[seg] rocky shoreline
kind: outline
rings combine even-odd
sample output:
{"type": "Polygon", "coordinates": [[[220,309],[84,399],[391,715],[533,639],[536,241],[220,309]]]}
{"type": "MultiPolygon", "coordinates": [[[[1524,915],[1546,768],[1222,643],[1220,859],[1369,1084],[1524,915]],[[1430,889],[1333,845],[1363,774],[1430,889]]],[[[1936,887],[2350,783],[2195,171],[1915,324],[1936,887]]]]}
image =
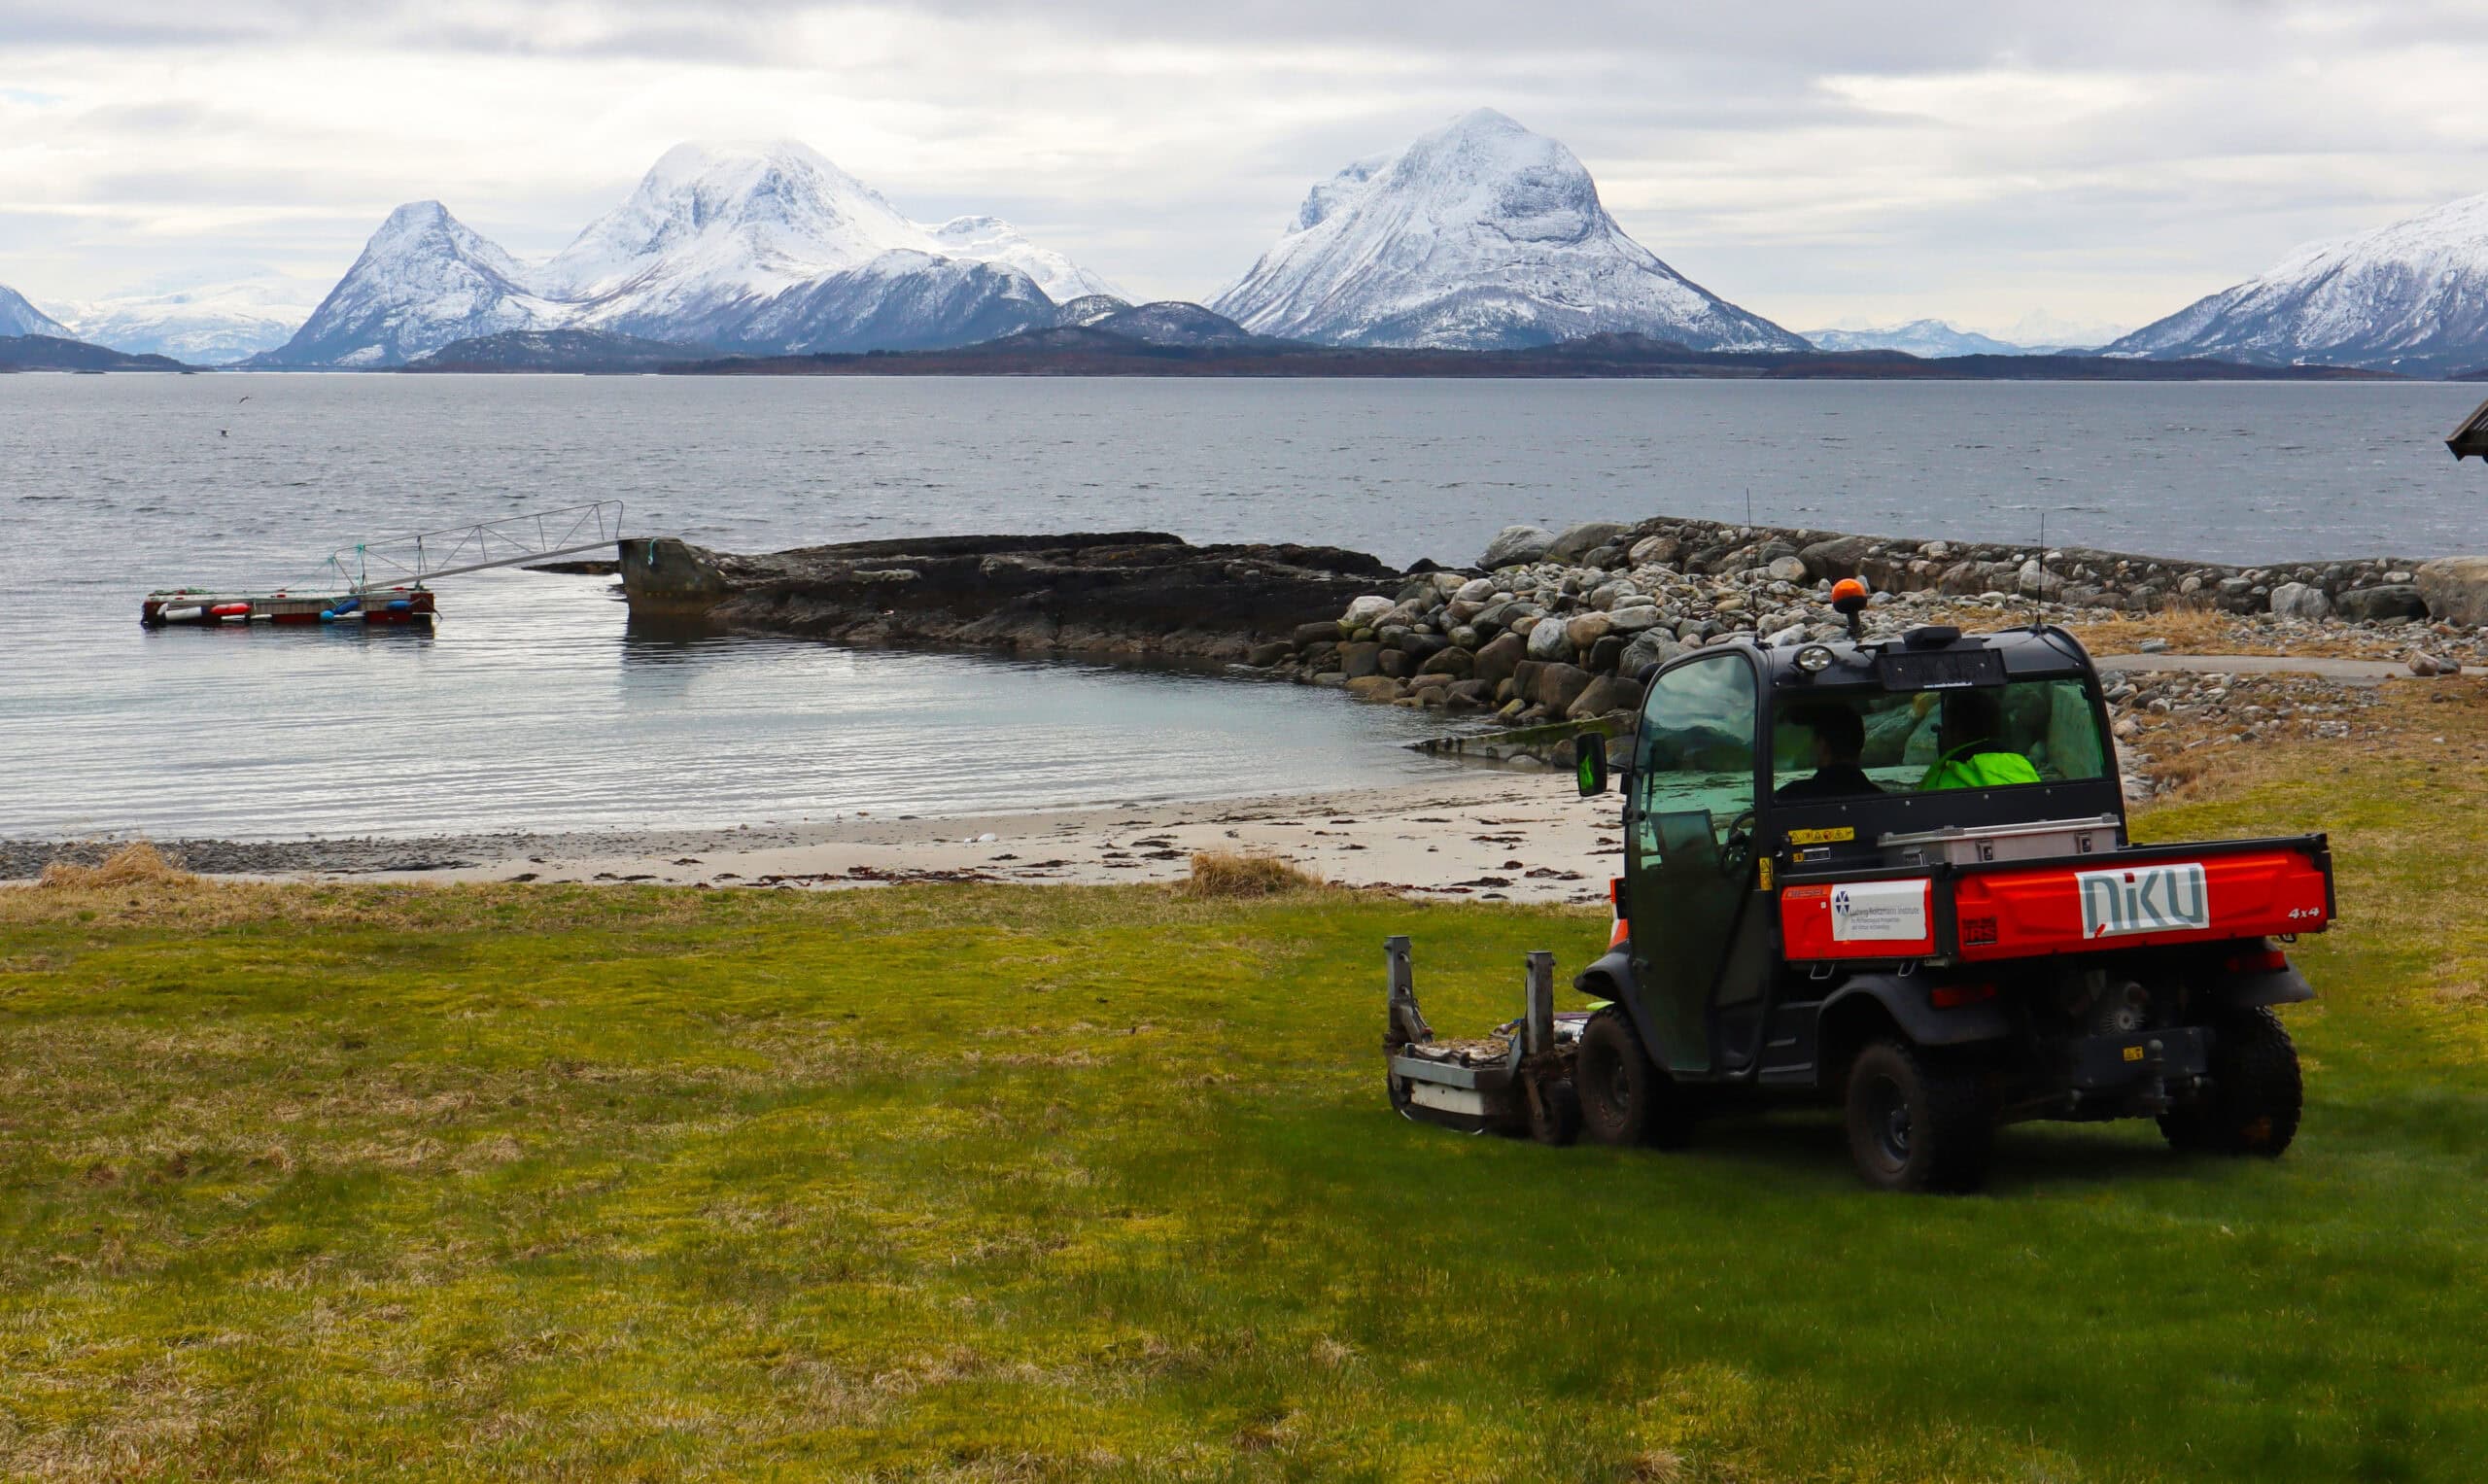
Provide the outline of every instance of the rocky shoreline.
{"type": "Polygon", "coordinates": [[[2417,673],[2488,657],[2488,558],[2339,560],[2242,568],[2084,548],[1898,538],[1659,516],[1637,524],[1590,522],[1561,532],[1508,527],[1465,569],[1422,562],[1402,572],[1360,552],[1304,545],[1192,545],[1165,533],[907,538],[740,557],[663,538],[622,542],[622,578],[635,614],[696,616],[725,626],[873,644],[915,643],[1038,653],[1187,657],[1237,663],[1378,702],[1494,716],[1511,728],[1584,721],[1631,709],[1642,669],[1691,647],[1745,637],[1768,645],[1840,637],[1847,627],[1828,606],[1831,583],[1855,575],[1873,589],[1870,627],[1906,626],[1940,614],[2083,625],[2192,612],[2266,625],[2277,647],[2344,641],[2406,648],[2417,673]]]}
{"type": "Polygon", "coordinates": [[[2460,558],[2422,563],[2387,558],[2239,568],[2082,548],[1903,539],[1660,517],[1632,526],[1590,522],[1558,534],[1532,527],[1506,527],[1469,571],[1417,572],[1387,593],[1361,594],[1334,617],[1301,624],[1283,641],[1254,647],[1248,661],[1370,700],[1456,710],[1489,710],[1518,728],[1610,715],[1638,704],[1640,673],[1691,647],[1743,638],[1773,645],[1844,637],[1848,625],[1828,606],[1833,582],[1858,576],[1872,589],[1869,628],[1883,631],[1961,608],[2079,625],[2173,612],[2269,616],[2314,637],[2327,629],[2410,637],[2418,673],[2482,654],[2480,623],[2488,622],[2488,561],[2460,558]]]}

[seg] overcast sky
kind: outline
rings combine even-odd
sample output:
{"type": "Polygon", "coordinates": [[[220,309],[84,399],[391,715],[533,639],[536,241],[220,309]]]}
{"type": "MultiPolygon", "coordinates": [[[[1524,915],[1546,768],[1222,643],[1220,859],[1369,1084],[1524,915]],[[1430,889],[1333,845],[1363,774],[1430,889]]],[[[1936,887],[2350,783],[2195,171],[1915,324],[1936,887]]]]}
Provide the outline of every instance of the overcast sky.
{"type": "Polygon", "coordinates": [[[680,139],[793,137],[811,143],[921,220],[989,210],[1146,296],[1207,298],[1252,264],[1318,177],[1483,103],[1572,147],[1628,230],[1694,280],[1794,329],[1928,316],[2000,328],[2031,312],[2132,327],[2263,268],[2297,242],[2371,226],[2488,186],[2488,3],[2056,0],[1930,5],[1785,0],[1729,6],[1434,0],[1167,5],[1156,0],[966,1],[863,8],[745,0],[696,7],[641,1],[0,0],[0,278],[42,304],[100,294],[164,275],[223,276],[259,266],[332,281],[392,205],[430,196],[522,257],[554,252],[680,139]]]}

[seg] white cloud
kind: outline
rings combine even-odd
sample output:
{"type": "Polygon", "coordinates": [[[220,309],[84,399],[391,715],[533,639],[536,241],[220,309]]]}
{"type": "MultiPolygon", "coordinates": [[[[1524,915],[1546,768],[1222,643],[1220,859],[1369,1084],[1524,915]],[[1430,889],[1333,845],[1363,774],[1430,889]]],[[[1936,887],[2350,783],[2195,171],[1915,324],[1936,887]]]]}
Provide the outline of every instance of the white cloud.
{"type": "Polygon", "coordinates": [[[432,196],[518,252],[546,254],[621,194],[662,149],[686,137],[801,137],[919,217],[986,209],[1146,293],[1204,297],[1250,265],[1317,177],[1482,102],[1573,146],[1629,229],[1692,277],[1787,325],[1938,316],[2001,327],[2037,308],[2074,319],[2138,323],[2260,269],[2298,240],[2357,229],[2488,187],[2488,45],[2473,44],[2477,6],[2112,0],[2078,9],[2024,0],[1936,6],[1832,3],[1658,9],[1618,0],[1525,9],[1482,0],[1355,6],[1301,0],[1219,9],[1119,0],[844,7],[763,0],[687,9],[651,0],[317,4],[309,0],[17,0],[0,45],[0,278],[42,301],[86,298],[151,276],[248,264],[332,278],[392,205],[432,196]]]}

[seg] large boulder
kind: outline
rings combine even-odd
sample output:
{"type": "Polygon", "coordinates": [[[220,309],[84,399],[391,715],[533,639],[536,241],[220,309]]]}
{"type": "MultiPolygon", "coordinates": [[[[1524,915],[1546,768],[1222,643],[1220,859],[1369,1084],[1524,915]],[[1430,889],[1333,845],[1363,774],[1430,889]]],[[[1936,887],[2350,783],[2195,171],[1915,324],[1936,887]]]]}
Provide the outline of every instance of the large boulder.
{"type": "Polygon", "coordinates": [[[1543,560],[1557,536],[1543,528],[1528,525],[1514,525],[1503,528],[1490,541],[1478,560],[1478,566],[1489,571],[1509,566],[1524,565],[1543,560]]]}
{"type": "Polygon", "coordinates": [[[1513,674],[1515,668],[1525,660],[1527,653],[1524,641],[1517,636],[1504,633],[1475,650],[1471,673],[1474,677],[1486,682],[1489,690],[1513,674]]]}
{"type": "Polygon", "coordinates": [[[1457,647],[1447,647],[1427,658],[1419,670],[1420,674],[1448,674],[1456,678],[1467,678],[1473,673],[1474,656],[1470,651],[1457,647]]]}
{"type": "Polygon", "coordinates": [[[2336,607],[2341,616],[2353,622],[2370,622],[2385,619],[2424,618],[2428,610],[2419,589],[2414,583],[2381,585],[2342,593],[2336,601],[2336,607]]]}
{"type": "Polygon", "coordinates": [[[1653,664],[1663,664],[1683,652],[1684,646],[1673,637],[1660,630],[1651,630],[1637,636],[1627,646],[1619,659],[1617,671],[1620,675],[1637,678],[1643,669],[1653,664]]]}
{"type": "Polygon", "coordinates": [[[1575,650],[1587,651],[1609,633],[1611,619],[1607,613],[1594,611],[1574,616],[1564,623],[1565,638],[1575,650]]]}
{"type": "Polygon", "coordinates": [[[1379,659],[1384,647],[1377,642],[1365,641],[1345,643],[1338,646],[1339,668],[1351,679],[1374,675],[1380,673],[1379,659]]]}
{"type": "Polygon", "coordinates": [[[1632,605],[1613,608],[1607,612],[1607,634],[1630,637],[1657,627],[1664,621],[1662,613],[1653,604],[1637,604],[1632,605]]]}
{"type": "Polygon", "coordinates": [[[1406,691],[1399,680],[1377,675],[1370,675],[1348,679],[1343,688],[1355,699],[1379,703],[1387,703],[1399,700],[1406,691]]]}
{"type": "Polygon", "coordinates": [[[2431,618],[2470,627],[2488,625],[2488,556],[2450,557],[2427,563],[2415,569],[2415,585],[2431,618]]]}
{"type": "Polygon", "coordinates": [[[2321,588],[2302,582],[2288,582],[2275,587],[2270,596],[2270,610],[2277,617],[2312,620],[2321,620],[2332,616],[2332,604],[2321,588]]]}
{"type": "Polygon", "coordinates": [[[1342,622],[1349,629],[1374,626],[1387,614],[1391,613],[1396,605],[1392,600],[1375,595],[1356,597],[1347,606],[1342,622]]]}
{"type": "Polygon", "coordinates": [[[1681,543],[1677,536],[1662,534],[1647,536],[1633,544],[1628,553],[1628,561],[1636,566],[1650,565],[1666,566],[1675,564],[1681,551],[1681,543]]]}
{"type": "Polygon", "coordinates": [[[1631,709],[1640,705],[1641,687],[1633,681],[1615,675],[1600,674],[1586,686],[1564,712],[1569,719],[1580,720],[1600,716],[1611,711],[1631,709]]]}
{"type": "Polygon", "coordinates": [[[1594,677],[1586,671],[1572,665],[1560,663],[1543,665],[1534,677],[1526,699],[1557,715],[1564,714],[1591,684],[1594,677]]]}
{"type": "Polygon", "coordinates": [[[1628,532],[1628,527],[1613,522],[1584,522],[1569,528],[1544,549],[1542,559],[1570,564],[1579,564],[1592,552],[1610,543],[1628,532]]]}
{"type": "Polygon", "coordinates": [[[1564,622],[1550,615],[1539,619],[1531,627],[1526,641],[1528,657],[1542,661],[1569,660],[1574,650],[1569,639],[1564,622]]]}
{"type": "Polygon", "coordinates": [[[1849,535],[1816,542],[1803,548],[1799,555],[1807,572],[1816,580],[1834,580],[1860,575],[1863,562],[1876,542],[1872,536],[1849,535]]]}

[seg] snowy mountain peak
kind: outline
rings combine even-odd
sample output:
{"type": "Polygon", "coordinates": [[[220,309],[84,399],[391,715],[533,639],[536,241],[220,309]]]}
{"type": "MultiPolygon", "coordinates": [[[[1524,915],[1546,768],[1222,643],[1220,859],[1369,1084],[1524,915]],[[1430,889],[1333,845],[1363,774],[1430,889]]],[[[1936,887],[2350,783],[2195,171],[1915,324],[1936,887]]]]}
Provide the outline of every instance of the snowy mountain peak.
{"type": "Polygon", "coordinates": [[[1849,352],[1866,350],[1895,350],[1925,359],[1973,355],[2027,355],[2023,347],[1956,327],[1937,319],[1919,319],[1893,327],[1810,330],[1804,334],[1817,349],[1829,352],[1849,352]]]}
{"type": "Polygon", "coordinates": [[[1482,107],[1458,117],[1394,155],[1364,158],[1314,187],[1287,234],[1211,306],[1258,333],[1346,344],[1483,348],[1538,344],[1607,331],[1642,333],[1703,349],[1804,349],[1797,336],[1693,285],[1630,237],[1606,212],[1590,173],[1564,144],[1527,129],[1497,110],[1482,107]]]}
{"type": "Polygon", "coordinates": [[[595,222],[543,268],[538,280],[547,292],[565,298],[593,299],[642,285],[657,271],[676,285],[669,299],[687,300],[779,290],[831,269],[852,266],[894,248],[921,246],[921,233],[876,193],[806,146],[791,142],[753,145],[690,142],[670,149],[643,177],[629,200],[595,222]]]}
{"type": "Polygon", "coordinates": [[[525,276],[525,269],[502,249],[468,228],[435,199],[404,204],[395,209],[367,242],[357,267],[397,262],[423,263],[435,259],[451,259],[514,286],[525,276]]]}
{"type": "Polygon", "coordinates": [[[570,327],[664,341],[779,353],[954,345],[1053,322],[1055,302],[1114,289],[1059,253],[1037,247],[1000,218],[974,214],[931,227],[909,220],[880,194],[805,144],[783,140],[753,144],[690,141],[664,152],[622,203],[594,222],[547,263],[529,268],[462,224],[436,202],[416,202],[391,213],[353,268],[290,343],[260,359],[264,364],[394,364],[458,340],[570,327]]]}
{"type": "Polygon", "coordinates": [[[68,328],[37,308],[19,293],[4,285],[0,285],[0,336],[42,335],[67,339],[74,337],[68,328]]]}
{"type": "Polygon", "coordinates": [[[253,363],[287,365],[382,365],[398,363],[460,339],[510,330],[553,328],[565,314],[533,291],[524,268],[506,252],[465,225],[434,200],[397,207],[373,234],[353,266],[285,345],[252,359],[253,363]]]}
{"type": "Polygon", "coordinates": [[[894,251],[1002,266],[1024,274],[1050,296],[1066,299],[1112,287],[1059,254],[1037,248],[1000,218],[968,215],[932,228],[911,221],[881,195],[810,147],[792,140],[758,144],[689,142],[670,149],[647,173],[629,200],[592,224],[541,270],[536,283],[551,295],[587,304],[615,301],[587,311],[595,324],[645,334],[660,333],[665,319],[708,316],[832,274],[855,271],[894,251]]]}
{"type": "Polygon", "coordinates": [[[1033,245],[1012,224],[992,216],[964,216],[951,219],[929,230],[935,250],[948,256],[1008,265],[1029,275],[1057,304],[1094,294],[1123,295],[1122,288],[1058,253],[1033,245]]]}
{"type": "Polygon", "coordinates": [[[2164,359],[2206,357],[2261,363],[2315,362],[2362,366],[2423,375],[2443,374],[2488,364],[2488,193],[2456,200],[2417,216],[2353,236],[2307,244],[2293,251],[2263,275],[2209,296],[2108,345],[2105,354],[2164,359]]]}

